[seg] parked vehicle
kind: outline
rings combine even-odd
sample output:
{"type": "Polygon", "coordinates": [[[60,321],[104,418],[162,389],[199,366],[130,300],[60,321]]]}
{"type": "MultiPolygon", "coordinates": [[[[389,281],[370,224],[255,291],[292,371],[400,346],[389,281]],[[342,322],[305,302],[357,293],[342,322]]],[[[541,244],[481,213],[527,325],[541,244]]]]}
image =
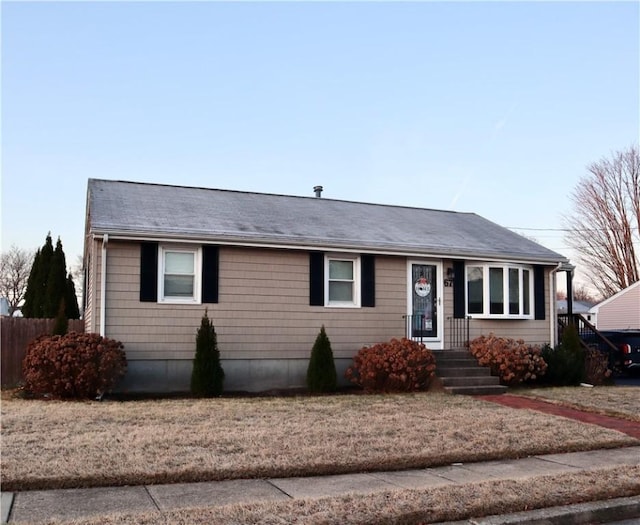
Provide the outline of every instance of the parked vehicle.
{"type": "Polygon", "coordinates": [[[622,372],[640,374],[640,330],[609,330],[600,332],[605,337],[619,349],[619,354],[614,357],[615,363],[622,372]]]}

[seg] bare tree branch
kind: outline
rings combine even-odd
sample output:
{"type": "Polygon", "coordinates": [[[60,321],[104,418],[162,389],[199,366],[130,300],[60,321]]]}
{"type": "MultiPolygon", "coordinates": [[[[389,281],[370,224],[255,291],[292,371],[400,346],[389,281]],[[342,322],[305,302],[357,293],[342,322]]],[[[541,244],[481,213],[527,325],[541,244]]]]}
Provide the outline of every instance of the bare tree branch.
{"type": "Polygon", "coordinates": [[[34,253],[25,250],[12,245],[8,252],[3,253],[0,257],[0,296],[5,297],[9,304],[9,315],[12,315],[20,306],[23,300],[33,260],[34,253]]]}
{"type": "Polygon", "coordinates": [[[596,289],[606,298],[640,280],[640,263],[638,257],[640,246],[640,156],[638,147],[633,146],[626,150],[614,153],[611,159],[603,159],[587,167],[589,174],[582,178],[571,196],[574,206],[573,216],[565,217],[566,226],[572,231],[567,239],[568,244],[578,253],[578,259],[596,289]]]}

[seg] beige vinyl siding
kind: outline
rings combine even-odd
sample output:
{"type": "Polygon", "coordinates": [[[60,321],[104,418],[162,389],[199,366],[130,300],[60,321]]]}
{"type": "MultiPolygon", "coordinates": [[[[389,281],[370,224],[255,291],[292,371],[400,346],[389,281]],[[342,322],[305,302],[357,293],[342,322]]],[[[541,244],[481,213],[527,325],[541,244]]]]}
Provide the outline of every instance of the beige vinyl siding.
{"type": "Polygon", "coordinates": [[[546,320],[472,320],[470,327],[470,339],[483,335],[488,335],[492,333],[497,336],[524,340],[527,344],[534,345],[543,345],[549,343],[550,333],[548,315],[546,320]]]}
{"type": "Polygon", "coordinates": [[[597,310],[597,315],[596,320],[598,330],[605,330],[636,329],[640,328],[640,286],[637,285],[625,290],[605,304],[602,304],[597,310]]]}
{"type": "Polygon", "coordinates": [[[398,257],[376,257],[376,308],[330,308],[309,306],[309,254],[301,251],[220,247],[219,304],[179,305],[139,302],[140,244],[109,241],[107,260],[107,282],[106,335],[124,342],[128,359],[192,359],[194,354],[196,332],[206,307],[216,329],[222,359],[307,358],[320,327],[324,324],[336,357],[351,357],[363,345],[403,336],[404,326],[402,317],[406,309],[406,260],[398,257]]]}
{"type": "Polygon", "coordinates": [[[96,247],[100,245],[96,240],[88,240],[84,257],[87,265],[87,278],[85,283],[86,305],[83,314],[85,328],[85,332],[90,333],[98,332],[99,327],[96,327],[96,321],[99,317],[96,311],[97,306],[95,300],[96,292],[99,287],[99,274],[97,273],[98,257],[96,247]]]}
{"type": "MultiPolygon", "coordinates": [[[[219,348],[223,359],[256,359],[307,358],[321,325],[325,326],[336,358],[351,358],[362,346],[405,336],[403,315],[407,314],[407,257],[375,256],[376,285],[376,306],[372,308],[331,308],[309,305],[309,253],[304,251],[231,247],[220,246],[219,271],[219,300],[217,304],[183,305],[140,302],[140,247],[138,243],[109,241],[107,251],[106,336],[123,341],[128,359],[193,359],[196,333],[206,307],[217,331],[219,348]]],[[[529,344],[543,344],[549,342],[550,333],[548,296],[545,303],[547,320],[471,320],[471,338],[492,332],[503,337],[523,338],[529,344]]],[[[88,324],[98,332],[100,321],[100,300],[101,242],[93,242],[92,286],[88,324]]],[[[449,320],[453,315],[453,287],[445,287],[442,292],[444,309],[440,309],[445,349],[449,335],[449,320]]],[[[453,263],[444,260],[443,273],[453,263]]],[[[549,271],[545,274],[547,297],[549,271]]]]}

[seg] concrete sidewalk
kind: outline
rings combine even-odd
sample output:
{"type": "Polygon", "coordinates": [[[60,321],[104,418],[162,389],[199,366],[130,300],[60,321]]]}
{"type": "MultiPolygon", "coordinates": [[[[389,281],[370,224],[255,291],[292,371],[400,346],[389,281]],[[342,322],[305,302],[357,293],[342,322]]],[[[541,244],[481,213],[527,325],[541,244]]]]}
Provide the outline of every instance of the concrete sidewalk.
{"type": "MultiPolygon", "coordinates": [[[[35,491],[2,494],[2,523],[35,523],[48,519],[69,520],[118,512],[146,512],[157,513],[160,522],[162,512],[191,507],[209,507],[240,503],[326,497],[352,493],[369,493],[388,490],[417,489],[448,485],[453,487],[467,483],[489,480],[520,479],[623,465],[640,465],[640,446],[622,448],[536,456],[515,460],[505,460],[451,465],[442,467],[399,471],[313,477],[245,480],[158,485],[35,491]]],[[[637,516],[640,520],[640,499],[636,498],[625,502],[626,507],[637,510],[637,516]]],[[[588,523],[566,521],[563,523],[588,523]]]]}

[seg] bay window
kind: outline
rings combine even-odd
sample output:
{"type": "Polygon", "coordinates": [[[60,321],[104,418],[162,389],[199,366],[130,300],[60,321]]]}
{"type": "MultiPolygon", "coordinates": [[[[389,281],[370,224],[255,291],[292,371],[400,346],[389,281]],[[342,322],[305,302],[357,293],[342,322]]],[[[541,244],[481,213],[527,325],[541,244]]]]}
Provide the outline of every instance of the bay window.
{"type": "Polygon", "coordinates": [[[533,296],[532,287],[531,268],[517,265],[489,263],[467,265],[466,270],[466,296],[467,314],[478,317],[497,318],[531,318],[532,306],[531,301],[533,296]]]}

